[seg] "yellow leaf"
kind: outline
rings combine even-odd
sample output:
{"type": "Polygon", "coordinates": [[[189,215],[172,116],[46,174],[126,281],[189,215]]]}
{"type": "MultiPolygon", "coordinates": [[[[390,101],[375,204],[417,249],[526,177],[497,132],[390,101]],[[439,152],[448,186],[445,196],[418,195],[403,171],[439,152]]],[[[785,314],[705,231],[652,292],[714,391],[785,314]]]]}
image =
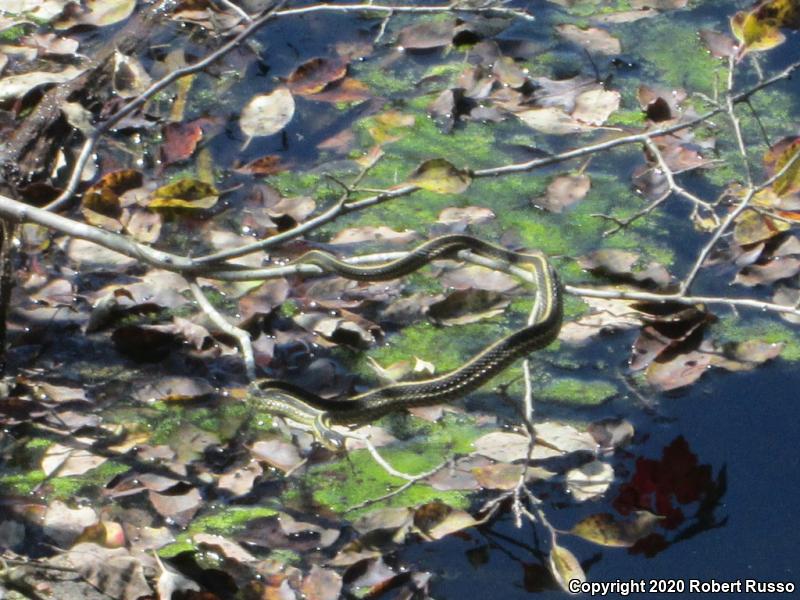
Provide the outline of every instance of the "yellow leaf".
{"type": "Polygon", "coordinates": [[[780,23],[772,18],[759,18],[757,11],[736,13],[731,19],[731,30],[742,46],[739,53],[739,58],[749,51],[765,51],[780,45],[785,40],[785,36],[779,31],[780,23]]]}
{"type": "Polygon", "coordinates": [[[157,209],[170,208],[199,209],[208,209],[214,206],[219,199],[218,192],[214,186],[194,179],[183,179],[157,189],[153,195],[153,200],[149,203],[149,208],[157,209]]]}
{"type": "Polygon", "coordinates": [[[560,586],[566,591],[571,592],[570,582],[575,581],[582,583],[586,582],[586,576],[580,564],[575,556],[567,549],[557,545],[554,545],[550,553],[549,560],[549,566],[551,573],[560,586]]]}
{"type": "MultiPolygon", "coordinates": [[[[769,177],[781,171],[800,152],[800,137],[786,137],[775,144],[765,153],[763,161],[769,177]]],[[[777,196],[783,196],[800,191],[800,160],[796,160],[792,166],[771,185],[772,189],[777,196]]]]}
{"type": "Polygon", "coordinates": [[[766,215],[761,214],[753,210],[745,210],[736,220],[734,231],[734,239],[738,245],[745,245],[754,243],[769,239],[790,228],[790,225],[785,222],[773,219],[766,215]]]}
{"type": "Polygon", "coordinates": [[[468,188],[472,179],[469,172],[457,168],[445,159],[438,158],[423,162],[411,175],[407,182],[423,189],[442,194],[460,194],[468,188]]]}

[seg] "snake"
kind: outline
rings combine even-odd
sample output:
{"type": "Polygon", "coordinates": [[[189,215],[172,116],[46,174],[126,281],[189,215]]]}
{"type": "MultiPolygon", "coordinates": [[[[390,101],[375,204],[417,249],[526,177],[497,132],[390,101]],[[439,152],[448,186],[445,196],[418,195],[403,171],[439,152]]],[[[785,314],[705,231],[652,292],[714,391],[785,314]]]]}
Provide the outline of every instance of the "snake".
{"type": "Polygon", "coordinates": [[[450,234],[436,237],[417,246],[400,258],[368,266],[349,264],[322,250],[314,249],[293,260],[291,264],[310,264],[343,277],[361,281],[380,281],[402,277],[437,259],[458,258],[461,251],[469,251],[488,258],[499,259],[528,271],[535,286],[534,305],[528,324],[484,348],[456,370],[428,379],[390,384],[341,400],[323,398],[291,383],[270,379],[257,380],[250,386],[250,394],[259,400],[266,411],[310,427],[317,441],[329,450],[338,451],[344,449],[344,436],[331,429],[334,424],[353,424],[369,422],[397,410],[447,402],[471,393],[520,358],[549,345],[558,336],[563,318],[562,287],[557,274],[544,253],[538,252],[525,253],[515,252],[466,234],[450,234]]]}

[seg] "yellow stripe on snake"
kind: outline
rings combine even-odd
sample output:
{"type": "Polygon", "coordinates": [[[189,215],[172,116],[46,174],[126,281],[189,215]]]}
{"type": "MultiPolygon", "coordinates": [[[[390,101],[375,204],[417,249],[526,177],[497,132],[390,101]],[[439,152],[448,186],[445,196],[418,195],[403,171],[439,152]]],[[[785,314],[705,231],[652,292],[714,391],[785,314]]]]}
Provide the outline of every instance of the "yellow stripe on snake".
{"type": "Polygon", "coordinates": [[[365,281],[388,280],[408,274],[437,259],[458,257],[459,252],[467,250],[479,255],[507,262],[530,271],[535,288],[535,304],[529,325],[516,331],[485,348],[461,367],[451,372],[425,380],[387,385],[343,400],[325,399],[291,384],[275,380],[255,381],[249,392],[270,412],[311,427],[318,441],[332,450],[343,449],[344,438],[330,428],[334,424],[350,424],[366,422],[400,409],[442,403],[465,395],[475,390],[520,358],[547,346],[557,337],[563,318],[562,288],[556,273],[543,253],[516,253],[471,236],[454,234],[437,237],[418,246],[401,258],[371,266],[358,266],[341,261],[327,252],[313,250],[296,259],[292,264],[311,264],[346,278],[365,281]]]}

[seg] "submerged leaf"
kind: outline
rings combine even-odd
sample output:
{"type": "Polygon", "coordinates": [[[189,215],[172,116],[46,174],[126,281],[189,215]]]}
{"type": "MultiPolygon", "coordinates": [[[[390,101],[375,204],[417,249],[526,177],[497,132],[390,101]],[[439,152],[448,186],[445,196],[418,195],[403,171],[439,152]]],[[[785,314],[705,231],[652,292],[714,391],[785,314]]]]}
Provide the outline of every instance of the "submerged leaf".
{"type": "Polygon", "coordinates": [[[426,190],[442,194],[460,194],[468,188],[472,179],[471,173],[467,170],[462,170],[457,168],[445,159],[437,158],[425,161],[412,173],[407,182],[426,190]]]}
{"type": "Polygon", "coordinates": [[[212,208],[217,202],[219,198],[219,193],[213,185],[194,179],[182,179],[173,183],[160,187],[153,193],[153,197],[148,206],[152,209],[190,209],[195,210],[212,208]]]}
{"type": "Polygon", "coordinates": [[[295,103],[291,92],[286,87],[280,87],[270,93],[253,97],[243,109],[239,121],[241,129],[249,138],[272,135],[279,132],[292,120],[295,110],[295,103]]]}

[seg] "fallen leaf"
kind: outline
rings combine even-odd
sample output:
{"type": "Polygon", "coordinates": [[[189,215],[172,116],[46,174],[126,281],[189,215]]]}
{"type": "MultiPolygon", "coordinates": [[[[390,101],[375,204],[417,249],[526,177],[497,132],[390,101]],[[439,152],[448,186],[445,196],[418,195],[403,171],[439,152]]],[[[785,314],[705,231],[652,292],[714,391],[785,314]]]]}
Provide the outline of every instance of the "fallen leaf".
{"type": "Polygon", "coordinates": [[[539,198],[533,200],[534,205],[554,213],[560,214],[566,209],[579,202],[585,197],[591,186],[591,181],[589,177],[580,173],[579,175],[569,175],[556,177],[548,186],[546,194],[539,198]]]}
{"type": "Polygon", "coordinates": [[[51,501],[44,515],[43,528],[44,534],[54,540],[56,544],[63,548],[68,548],[75,542],[86,527],[93,525],[99,521],[98,516],[92,508],[84,507],[72,509],[60,500],[51,501]]]}
{"type": "Polygon", "coordinates": [[[65,10],[61,17],[53,23],[54,27],[59,30],[64,30],[79,25],[87,25],[100,27],[114,24],[129,18],[136,6],[136,0],[85,0],[82,4],[74,6],[71,10],[65,10]]]}
{"type": "Polygon", "coordinates": [[[455,30],[455,21],[448,18],[448,20],[429,22],[416,23],[401,30],[398,37],[398,42],[400,47],[407,50],[429,50],[449,45],[452,41],[455,30]]]}
{"type": "Polygon", "coordinates": [[[441,158],[435,158],[423,162],[408,178],[407,183],[417,186],[425,190],[443,194],[459,194],[464,192],[470,185],[472,178],[468,170],[461,170],[452,165],[449,161],[441,158]]]}
{"type": "Polygon", "coordinates": [[[282,130],[292,120],[295,110],[295,102],[291,93],[286,87],[280,87],[270,93],[256,96],[249,101],[242,110],[239,122],[241,129],[248,137],[247,145],[251,138],[272,135],[282,130]]]}
{"type": "Polygon", "coordinates": [[[619,521],[610,513],[593,514],[583,519],[574,526],[570,532],[582,538],[600,545],[611,547],[631,547],[638,541],[651,533],[659,521],[659,517],[647,511],[636,511],[633,520],[619,521]]]}
{"type": "Polygon", "coordinates": [[[606,55],[616,55],[621,53],[621,48],[619,40],[604,30],[594,27],[583,29],[571,24],[556,25],[556,31],[567,40],[580,46],[591,52],[595,52],[606,55]]]}
{"type": "Polygon", "coordinates": [[[317,57],[309,60],[297,67],[289,76],[286,81],[287,86],[292,93],[299,95],[312,95],[321,92],[330,84],[342,80],[347,72],[347,60],[340,58],[325,58],[317,57]]]}
{"type": "Polygon", "coordinates": [[[209,209],[216,205],[219,199],[219,193],[213,185],[194,179],[186,178],[158,188],[153,193],[152,199],[147,206],[152,209],[171,209],[194,210],[209,209]]]}
{"type": "Polygon", "coordinates": [[[576,501],[581,502],[602,496],[614,481],[614,471],[610,464],[597,460],[593,460],[576,468],[569,470],[565,475],[566,488],[576,501]]]}
{"type": "Polygon", "coordinates": [[[570,582],[577,581],[583,584],[586,580],[586,576],[577,558],[568,550],[556,544],[554,544],[550,551],[548,565],[551,573],[558,584],[566,591],[571,591],[570,582]]]}

